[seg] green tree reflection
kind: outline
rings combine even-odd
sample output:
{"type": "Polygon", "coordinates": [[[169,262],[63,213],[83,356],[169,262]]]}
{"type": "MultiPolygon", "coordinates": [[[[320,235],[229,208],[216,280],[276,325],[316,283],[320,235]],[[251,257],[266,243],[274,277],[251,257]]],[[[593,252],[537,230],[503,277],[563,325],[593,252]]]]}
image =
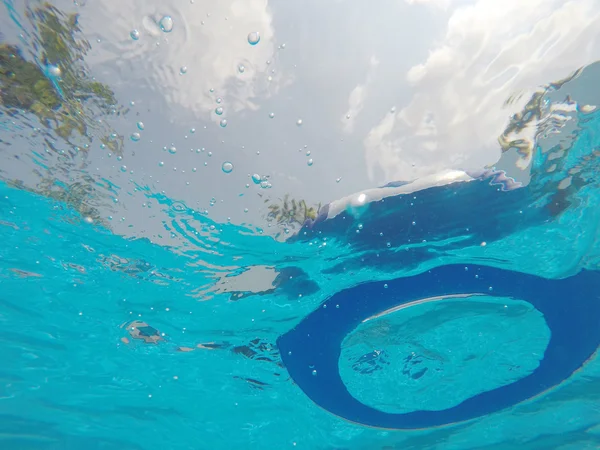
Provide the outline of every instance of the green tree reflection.
{"type": "Polygon", "coordinates": [[[0,110],[13,118],[34,115],[40,123],[45,147],[58,156],[57,160],[44,171],[33,169],[41,180],[34,186],[27,186],[20,180],[8,180],[15,187],[28,190],[65,203],[76,210],[83,216],[103,223],[97,208],[91,205],[107,195],[100,194],[97,181],[83,170],[88,151],[93,141],[99,141],[107,151],[120,155],[123,151],[124,139],[111,128],[105,120],[97,120],[103,116],[125,114],[123,108],[119,106],[111,88],[90,76],[83,60],[91,46],[81,33],[77,14],[66,14],[47,2],[25,10],[25,16],[33,30],[31,48],[24,49],[8,43],[0,43],[0,110]],[[75,169],[75,157],[84,163],[75,169]],[[59,149],[61,139],[66,145],[66,151],[59,149]]]}
{"type": "Polygon", "coordinates": [[[321,204],[310,206],[302,199],[298,199],[290,198],[289,194],[286,194],[283,199],[279,199],[275,201],[268,199],[266,200],[268,212],[266,217],[269,222],[274,222],[280,225],[288,226],[294,228],[301,227],[307,219],[315,219],[321,207],[321,204]]]}

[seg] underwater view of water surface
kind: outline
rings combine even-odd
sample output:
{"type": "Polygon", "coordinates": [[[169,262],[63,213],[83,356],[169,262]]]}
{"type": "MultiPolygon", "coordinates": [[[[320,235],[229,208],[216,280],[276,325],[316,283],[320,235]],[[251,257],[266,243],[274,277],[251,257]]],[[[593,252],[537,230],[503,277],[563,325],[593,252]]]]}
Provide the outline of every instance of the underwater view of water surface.
{"type": "Polygon", "coordinates": [[[465,0],[286,2],[280,0],[160,1],[3,1],[0,20],[0,448],[9,450],[216,449],[532,449],[598,449],[600,444],[600,7],[598,0],[465,0]]]}

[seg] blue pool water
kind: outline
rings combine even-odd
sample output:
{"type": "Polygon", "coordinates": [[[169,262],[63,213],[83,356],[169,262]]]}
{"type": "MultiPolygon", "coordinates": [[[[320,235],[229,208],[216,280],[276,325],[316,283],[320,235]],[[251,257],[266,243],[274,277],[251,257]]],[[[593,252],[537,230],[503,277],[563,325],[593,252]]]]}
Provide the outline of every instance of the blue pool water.
{"type": "MultiPolygon", "coordinates": [[[[316,405],[291,376],[310,352],[323,353],[329,343],[316,341],[293,349],[300,354],[279,355],[278,339],[324,308],[334,313],[348,307],[333,294],[359,285],[362,297],[373,294],[367,315],[390,308],[395,301],[377,299],[394,290],[398,304],[405,300],[394,284],[408,280],[411,299],[459,293],[461,285],[454,276],[414,283],[410,280],[458,265],[464,277],[475,279],[486,299],[450,297],[438,305],[430,303],[380,316],[350,332],[342,344],[339,372],[349,392],[362,403],[392,413],[449,409],[476,395],[524,378],[538,367],[552,334],[539,311],[521,298],[509,298],[514,281],[505,286],[501,277],[478,278],[479,266],[509,270],[525,278],[516,293],[532,295],[538,304],[576,308],[581,293],[590,294],[589,286],[566,282],[565,289],[553,284],[591,273],[582,283],[597,283],[598,189],[592,155],[599,117],[584,117],[562,171],[577,166],[581,182],[563,196],[563,208],[555,208],[555,180],[546,175],[547,155],[536,152],[532,181],[527,187],[509,188],[487,172],[445,185],[404,194],[394,191],[382,200],[341,208],[338,216],[332,218],[336,203],[285,243],[231,224],[218,225],[165,196],[153,197],[168,218],[163,225],[191,243],[199,239],[212,253],[191,249],[182,252],[156,245],[145,239],[125,239],[87,222],[63,204],[2,184],[0,199],[2,249],[0,255],[2,343],[1,392],[0,408],[3,448],[93,449],[150,448],[444,448],[520,448],[593,448],[598,440],[600,365],[594,354],[565,381],[529,400],[496,412],[486,403],[481,417],[440,427],[415,426],[416,431],[369,427],[338,417],[346,414],[325,391],[333,413],[316,405]],[[282,275],[261,295],[227,289],[222,274],[234,280],[257,264],[270,267],[282,275]],[[136,339],[126,329],[133,323],[150,340],[136,339]],[[531,292],[527,282],[533,275],[540,290],[531,292]]],[[[592,289],[588,305],[597,325],[598,293],[592,289]]],[[[333,319],[320,324],[337,330],[342,322],[333,319]]],[[[317,381],[320,367],[305,367],[317,381]]]]}
{"type": "MultiPolygon", "coordinates": [[[[193,196],[207,196],[211,211],[180,197],[174,186],[191,172],[184,158],[174,179],[154,175],[141,154],[152,152],[151,125],[122,117],[137,149],[125,154],[128,167],[97,141],[106,117],[94,108],[86,119],[91,144],[70,142],[36,116],[0,106],[0,450],[288,449],[346,450],[591,449],[600,448],[600,207],[600,112],[595,105],[597,62],[566,82],[546,85],[532,109],[510,123],[518,128],[535,128],[530,147],[517,139],[497,163],[480,170],[451,170],[360,191],[322,206],[315,217],[281,229],[244,212],[245,220],[219,220],[221,204],[211,196],[228,187],[209,178],[193,196]],[[74,208],[83,197],[93,208],[74,208]]],[[[26,49],[31,29],[12,2],[4,3],[26,49]]],[[[44,75],[68,102],[70,93],[61,89],[60,68],[46,64],[44,75]]],[[[268,199],[269,178],[256,177],[261,202],[268,199]]],[[[216,171],[229,177],[244,170],[235,161],[216,171]]],[[[249,48],[258,51],[270,41],[266,34],[249,48]]],[[[128,45],[141,38],[133,30],[124,34],[128,45]]],[[[249,64],[234,67],[238,75],[255,69],[249,64]]],[[[293,119],[293,131],[311,126],[293,119]]],[[[174,42],[181,22],[175,14],[174,42]]],[[[182,65],[176,77],[187,75],[182,65]]]]}

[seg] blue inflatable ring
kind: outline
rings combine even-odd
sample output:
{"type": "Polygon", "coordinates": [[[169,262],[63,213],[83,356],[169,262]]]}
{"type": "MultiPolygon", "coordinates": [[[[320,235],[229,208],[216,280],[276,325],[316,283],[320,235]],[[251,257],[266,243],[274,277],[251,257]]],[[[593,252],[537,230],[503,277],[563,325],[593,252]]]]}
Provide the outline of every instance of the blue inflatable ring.
{"type": "Polygon", "coordinates": [[[419,429],[446,425],[473,419],[509,408],[519,403],[533,398],[562,383],[594,356],[600,344],[600,272],[582,271],[575,275],[564,279],[547,279],[528,274],[485,266],[468,265],[469,270],[465,272],[465,265],[449,265],[437,268],[415,276],[395,279],[387,282],[370,282],[338,292],[325,302],[341,307],[317,308],[293,329],[280,337],[277,342],[283,362],[293,380],[312,401],[329,412],[353,422],[369,426],[390,429],[419,429]],[[365,319],[393,308],[423,299],[453,295],[486,293],[491,285],[495,296],[512,298],[528,302],[543,314],[551,333],[550,340],[538,367],[528,375],[512,383],[475,395],[457,405],[444,410],[430,411],[423,410],[397,414],[380,411],[360,402],[349,393],[339,373],[338,364],[343,339],[365,319]]]}

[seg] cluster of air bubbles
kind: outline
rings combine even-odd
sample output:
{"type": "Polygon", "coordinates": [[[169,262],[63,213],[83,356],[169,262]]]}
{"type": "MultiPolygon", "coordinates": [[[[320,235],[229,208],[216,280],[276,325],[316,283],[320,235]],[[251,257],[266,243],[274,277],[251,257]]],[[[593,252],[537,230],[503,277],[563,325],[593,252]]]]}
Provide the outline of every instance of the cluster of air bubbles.
{"type": "Polygon", "coordinates": [[[260,41],[260,36],[259,32],[255,31],[251,32],[250,32],[247,37],[248,43],[251,45],[255,45],[259,43],[260,41]]]}
{"type": "MultiPolygon", "coordinates": [[[[269,180],[269,177],[265,175],[262,176],[256,173],[250,176],[254,184],[259,185],[261,188],[266,189],[273,187],[269,180]]],[[[250,185],[246,185],[247,188],[250,185]]]]}
{"type": "Polygon", "coordinates": [[[160,20],[158,24],[160,28],[163,32],[168,33],[172,31],[173,27],[173,20],[170,16],[166,15],[160,20]]]}

